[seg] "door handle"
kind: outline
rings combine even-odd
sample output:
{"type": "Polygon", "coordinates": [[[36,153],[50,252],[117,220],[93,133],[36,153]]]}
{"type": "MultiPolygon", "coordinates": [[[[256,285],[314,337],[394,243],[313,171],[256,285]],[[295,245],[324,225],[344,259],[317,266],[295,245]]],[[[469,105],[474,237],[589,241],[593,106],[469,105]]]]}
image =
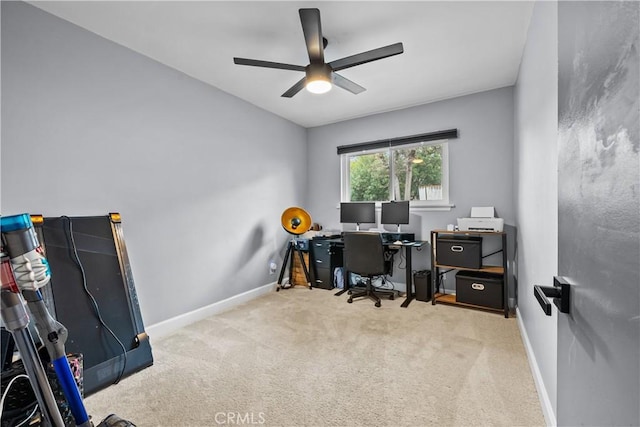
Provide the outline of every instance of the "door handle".
{"type": "Polygon", "coordinates": [[[554,303],[562,313],[570,313],[570,285],[564,277],[556,276],[554,278],[554,283],[552,287],[547,287],[538,285],[534,285],[534,294],[544,312],[547,316],[551,316],[551,304],[548,298],[552,298],[554,303]]]}

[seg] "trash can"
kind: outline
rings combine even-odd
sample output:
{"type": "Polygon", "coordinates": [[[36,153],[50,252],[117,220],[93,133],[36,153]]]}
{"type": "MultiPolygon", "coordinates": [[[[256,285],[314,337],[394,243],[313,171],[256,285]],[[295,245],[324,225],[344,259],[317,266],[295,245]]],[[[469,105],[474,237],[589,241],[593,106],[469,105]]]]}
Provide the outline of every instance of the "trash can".
{"type": "Polygon", "coordinates": [[[415,300],[427,302],[431,300],[431,272],[428,270],[423,270],[415,272],[413,278],[415,289],[415,300]]]}

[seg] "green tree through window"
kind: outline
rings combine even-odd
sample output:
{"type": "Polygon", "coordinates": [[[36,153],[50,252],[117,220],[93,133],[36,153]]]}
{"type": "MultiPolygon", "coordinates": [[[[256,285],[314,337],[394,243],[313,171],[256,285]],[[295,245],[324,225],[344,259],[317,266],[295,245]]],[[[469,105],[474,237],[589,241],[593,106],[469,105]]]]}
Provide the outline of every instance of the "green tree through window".
{"type": "Polygon", "coordinates": [[[448,161],[445,154],[446,142],[429,144],[417,144],[410,146],[393,147],[383,151],[354,153],[346,156],[347,162],[343,164],[349,168],[345,171],[348,182],[348,198],[342,198],[354,202],[363,201],[407,200],[417,201],[448,202],[448,190],[446,186],[446,172],[444,168],[444,162],[448,161]]]}
{"type": "Polygon", "coordinates": [[[350,158],[351,201],[372,201],[387,200],[389,193],[389,180],[390,176],[389,161],[389,157],[387,153],[375,153],[355,156],[350,158]]]}
{"type": "Polygon", "coordinates": [[[429,145],[410,149],[398,149],[394,150],[394,166],[395,176],[393,192],[393,199],[398,200],[418,200],[420,197],[419,191],[420,187],[442,186],[442,145],[429,145]]]}

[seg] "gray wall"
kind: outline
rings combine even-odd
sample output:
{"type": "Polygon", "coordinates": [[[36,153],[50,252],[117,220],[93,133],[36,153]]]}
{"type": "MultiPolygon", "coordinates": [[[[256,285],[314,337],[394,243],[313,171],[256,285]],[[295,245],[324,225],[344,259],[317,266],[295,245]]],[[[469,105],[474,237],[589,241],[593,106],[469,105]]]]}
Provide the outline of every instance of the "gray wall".
{"type": "MultiPolygon", "coordinates": [[[[308,136],[309,208],[315,222],[319,222],[325,228],[341,230],[337,206],[340,201],[340,158],[336,152],[336,146],[455,128],[459,129],[459,138],[449,141],[450,170],[450,200],[456,206],[449,211],[411,210],[411,224],[403,227],[403,231],[415,233],[417,238],[429,240],[429,230],[446,228],[447,223],[455,223],[457,217],[468,217],[472,206],[494,206],[499,216],[505,219],[505,224],[514,225],[515,213],[513,199],[513,89],[508,87],[457,98],[309,129],[308,136]]],[[[414,269],[429,266],[427,251],[423,256],[414,256],[414,269]]],[[[397,279],[404,283],[402,271],[397,279]]]]}
{"type": "Polygon", "coordinates": [[[280,215],[287,206],[304,204],[306,187],[306,130],[176,71],[24,3],[2,2],[2,143],[1,198],[3,215],[27,212],[54,216],[104,215],[115,210],[122,214],[124,231],[144,320],[148,326],[276,280],[268,274],[268,260],[280,261],[287,237],[280,225],[280,215]]]}
{"type": "Polygon", "coordinates": [[[581,1],[558,3],[558,123],[558,273],[572,284],[569,314],[558,314],[557,419],[559,425],[597,425],[640,426],[640,88],[640,3],[636,1],[614,2],[581,1]]]}
{"type": "Polygon", "coordinates": [[[557,132],[558,128],[557,109],[557,78],[558,74],[557,55],[557,4],[553,2],[537,2],[533,11],[526,44],[515,90],[515,104],[516,142],[514,159],[516,184],[514,197],[516,201],[518,236],[518,304],[520,316],[532,348],[543,388],[540,394],[548,424],[553,424],[556,412],[557,352],[557,311],[550,317],[545,316],[533,294],[533,284],[551,286],[553,276],[557,275],[558,262],[557,175],[557,132]]]}
{"type": "Polygon", "coordinates": [[[469,216],[471,206],[494,206],[506,223],[513,223],[515,217],[512,199],[513,153],[513,109],[512,88],[509,87],[476,94],[314,128],[308,129],[309,159],[309,204],[314,220],[326,227],[340,229],[338,204],[340,200],[340,159],[336,152],[336,146],[454,128],[459,128],[459,138],[452,140],[449,145],[450,167],[450,198],[455,207],[448,212],[426,211],[416,220],[405,229],[427,239],[429,230],[454,222],[456,218],[469,216]]]}

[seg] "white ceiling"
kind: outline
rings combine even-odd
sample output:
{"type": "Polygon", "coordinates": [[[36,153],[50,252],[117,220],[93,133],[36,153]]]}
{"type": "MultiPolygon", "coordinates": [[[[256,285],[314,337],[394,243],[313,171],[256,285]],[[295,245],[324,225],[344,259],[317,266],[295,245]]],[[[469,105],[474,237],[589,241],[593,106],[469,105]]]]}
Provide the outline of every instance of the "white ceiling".
{"type": "Polygon", "coordinates": [[[396,2],[392,1],[286,1],[282,2],[266,1],[82,1],[60,2],[31,2],[31,4],[271,112],[307,128],[515,84],[533,6],[532,2],[516,1],[485,2],[431,1],[396,2]],[[325,95],[314,95],[304,90],[290,99],[279,96],[304,76],[301,72],[234,65],[233,56],[306,66],[309,62],[298,12],[301,7],[317,7],[321,12],[322,31],[329,43],[325,51],[325,61],[330,61],[398,42],[404,43],[404,53],[344,70],[339,73],[366,88],[366,92],[356,95],[336,87],[325,95]]]}

